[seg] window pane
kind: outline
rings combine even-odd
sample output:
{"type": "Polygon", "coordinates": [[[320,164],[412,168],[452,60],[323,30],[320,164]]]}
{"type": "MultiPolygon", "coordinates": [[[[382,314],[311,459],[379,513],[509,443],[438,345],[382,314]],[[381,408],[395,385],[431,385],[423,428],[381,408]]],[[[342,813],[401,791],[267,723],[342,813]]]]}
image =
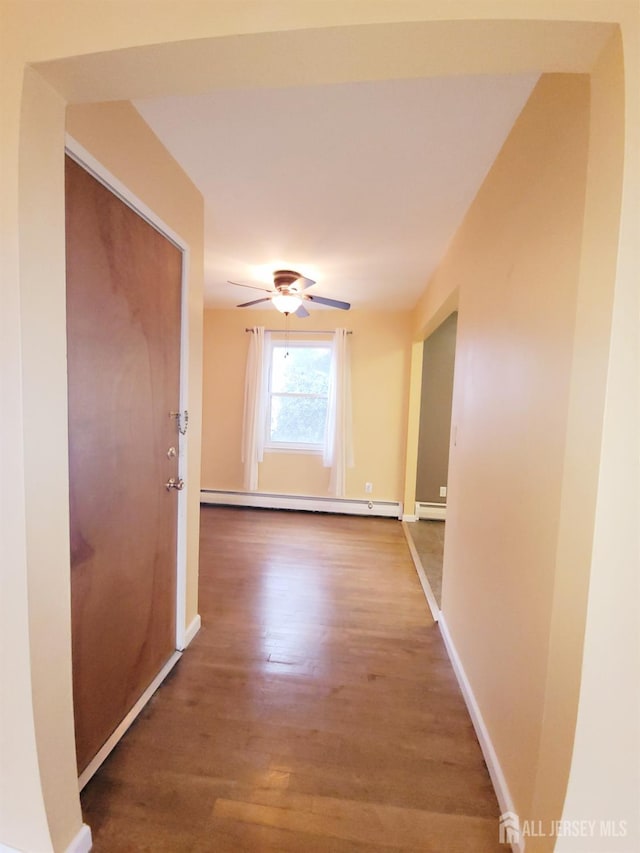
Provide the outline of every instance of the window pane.
{"type": "Polygon", "coordinates": [[[297,346],[273,345],[271,388],[272,392],[289,392],[328,395],[329,370],[331,357],[331,348],[324,346],[297,346]]]}
{"type": "Polygon", "coordinates": [[[273,394],[271,401],[270,440],[278,442],[312,444],[321,444],[324,439],[324,432],[327,404],[326,398],[295,397],[280,397],[273,394]]]}

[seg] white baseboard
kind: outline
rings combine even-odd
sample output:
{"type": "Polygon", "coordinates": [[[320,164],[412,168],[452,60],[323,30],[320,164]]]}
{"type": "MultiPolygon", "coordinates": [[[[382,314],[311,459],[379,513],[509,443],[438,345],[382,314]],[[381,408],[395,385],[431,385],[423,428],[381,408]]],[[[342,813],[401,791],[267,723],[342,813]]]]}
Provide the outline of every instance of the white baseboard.
{"type": "Polygon", "coordinates": [[[440,609],[433,592],[412,538],[408,526],[403,517],[402,526],[416,571],[422,587],[423,591],[434,621],[438,623],[440,616],[440,609]]]}
{"type": "MultiPolygon", "coordinates": [[[[499,804],[501,815],[510,812],[515,814],[516,810],[502,769],[471,685],[467,677],[461,660],[456,649],[444,616],[441,611],[438,624],[450,659],[460,687],[475,730],[490,776],[499,804]]],[[[512,845],[513,853],[524,853],[525,845],[522,837],[519,842],[512,845]]]]}
{"type": "Polygon", "coordinates": [[[89,853],[92,848],[92,837],[90,827],[86,824],[82,824],[81,828],[74,838],[71,843],[66,849],[65,853],[89,853]]]}
{"type": "Polygon", "coordinates": [[[317,497],[318,496],[289,495],[253,492],[243,492],[202,489],[201,494],[201,503],[208,504],[274,509],[282,509],[370,516],[389,517],[398,519],[402,517],[402,506],[399,502],[317,497]]]}
{"type": "MultiPolygon", "coordinates": [[[[89,853],[92,848],[92,839],[90,827],[83,823],[79,831],[65,850],[65,853],[89,853]]],[[[0,853],[20,853],[19,849],[4,844],[0,842],[0,853]]]]}
{"type": "Polygon", "coordinates": [[[440,504],[424,502],[416,502],[415,507],[415,511],[417,519],[432,520],[440,520],[444,521],[446,518],[446,504],[440,504]]]}
{"type": "Polygon", "coordinates": [[[109,755],[159,687],[181,656],[181,652],[176,650],[136,703],[115,730],[80,776],[78,780],[79,790],[82,790],[109,755]]]}
{"type": "Polygon", "coordinates": [[[201,618],[199,614],[197,614],[186,629],[184,636],[184,644],[179,651],[183,651],[187,647],[188,647],[199,631],[201,627],[201,618]]]}
{"type": "Polygon", "coordinates": [[[418,521],[418,516],[416,515],[404,514],[400,517],[402,522],[406,522],[413,523],[418,521]]]}

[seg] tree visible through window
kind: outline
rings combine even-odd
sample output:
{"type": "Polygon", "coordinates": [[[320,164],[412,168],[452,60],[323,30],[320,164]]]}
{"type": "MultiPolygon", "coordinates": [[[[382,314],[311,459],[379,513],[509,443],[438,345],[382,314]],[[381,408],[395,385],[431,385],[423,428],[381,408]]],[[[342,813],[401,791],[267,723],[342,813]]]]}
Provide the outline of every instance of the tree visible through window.
{"type": "Polygon", "coordinates": [[[269,401],[267,419],[267,445],[285,447],[298,447],[307,449],[321,446],[324,440],[332,346],[328,343],[304,343],[296,342],[288,344],[274,342],[271,348],[269,370],[269,401]]]}

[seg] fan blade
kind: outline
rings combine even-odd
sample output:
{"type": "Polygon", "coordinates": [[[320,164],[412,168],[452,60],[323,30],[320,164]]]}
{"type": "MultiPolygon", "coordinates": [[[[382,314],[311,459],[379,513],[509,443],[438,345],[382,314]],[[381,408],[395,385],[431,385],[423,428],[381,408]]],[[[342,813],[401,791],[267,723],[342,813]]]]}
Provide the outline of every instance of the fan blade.
{"type": "Polygon", "coordinates": [[[259,303],[266,302],[270,302],[271,300],[268,296],[267,298],[263,298],[251,301],[237,305],[236,307],[248,307],[259,303]]]}
{"type": "Polygon", "coordinates": [[[308,294],[305,298],[312,301],[325,305],[332,307],[338,308],[342,310],[349,310],[351,306],[350,303],[345,302],[324,297],[308,294]]]}
{"type": "Polygon", "coordinates": [[[299,305],[301,306],[293,313],[297,316],[302,318],[310,316],[309,312],[306,309],[303,305],[299,305]]]}
{"type": "Polygon", "coordinates": [[[294,288],[299,291],[306,289],[314,285],[316,282],[310,279],[303,276],[300,276],[291,283],[290,287],[294,288]]]}
{"type": "Polygon", "coordinates": [[[259,290],[272,293],[276,292],[271,289],[266,288],[252,285],[248,284],[245,284],[228,280],[228,283],[236,286],[240,286],[259,290]]]}

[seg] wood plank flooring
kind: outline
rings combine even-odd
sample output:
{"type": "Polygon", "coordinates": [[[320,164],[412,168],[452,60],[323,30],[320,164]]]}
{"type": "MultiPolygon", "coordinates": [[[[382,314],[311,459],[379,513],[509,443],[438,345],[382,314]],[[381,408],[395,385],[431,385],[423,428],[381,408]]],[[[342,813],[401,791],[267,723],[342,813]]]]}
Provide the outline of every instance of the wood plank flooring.
{"type": "Polygon", "coordinates": [[[312,853],[377,853],[381,851],[422,851],[426,853],[498,853],[498,806],[482,756],[440,636],[423,597],[400,524],[394,520],[208,507],[202,509],[200,604],[203,628],[170,676],[82,794],[84,819],[92,828],[95,853],[196,853],[248,851],[301,851],[312,853]]]}

